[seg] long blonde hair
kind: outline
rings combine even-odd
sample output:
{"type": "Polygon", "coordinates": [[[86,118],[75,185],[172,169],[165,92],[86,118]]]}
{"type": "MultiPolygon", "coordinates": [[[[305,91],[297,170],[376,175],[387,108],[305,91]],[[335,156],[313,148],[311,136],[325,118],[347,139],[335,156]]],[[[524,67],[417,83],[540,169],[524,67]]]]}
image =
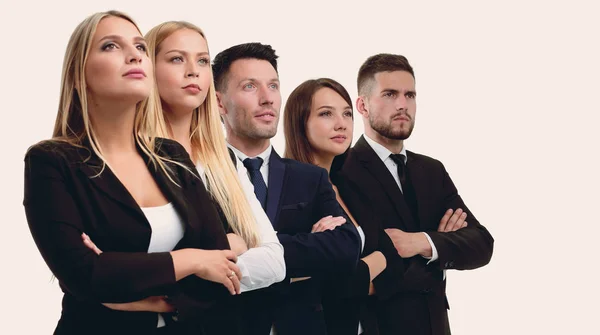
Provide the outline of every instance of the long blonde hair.
{"type": "MultiPolygon", "coordinates": [[[[87,86],[85,75],[85,68],[89,52],[96,29],[101,20],[109,16],[121,18],[130,22],[141,32],[131,17],[119,11],[113,10],[95,13],[88,17],[76,27],[69,40],[63,63],[60,98],[58,111],[53,132],[52,139],[66,142],[82,148],[82,142],[87,139],[92,150],[102,161],[102,168],[97,175],[100,175],[107,163],[103,156],[91,123],[88,109],[87,86]]],[[[152,106],[153,101],[152,96],[153,90],[149,97],[137,104],[133,132],[136,142],[149,157],[153,164],[160,167],[174,183],[168,168],[163,162],[172,162],[171,160],[161,157],[154,152],[155,146],[155,137],[145,135],[155,133],[153,128],[155,123],[150,121],[156,118],[156,111],[152,106]]]]}
{"type": "MultiPolygon", "coordinates": [[[[210,86],[205,100],[200,107],[193,111],[190,134],[193,159],[199,160],[205,169],[208,190],[218,203],[233,231],[245,241],[249,248],[256,247],[259,243],[256,221],[245,195],[228,151],[220,118],[214,85],[211,72],[210,86]]],[[[169,21],[152,28],[145,36],[148,47],[149,56],[154,64],[162,42],[169,36],[180,29],[189,29],[197,32],[206,40],[204,32],[198,27],[188,22],[182,21],[169,21]]],[[[162,107],[157,85],[155,84],[155,92],[152,104],[155,108],[157,117],[153,121],[157,123],[152,128],[158,132],[158,136],[171,138],[170,129],[162,107]]]]}

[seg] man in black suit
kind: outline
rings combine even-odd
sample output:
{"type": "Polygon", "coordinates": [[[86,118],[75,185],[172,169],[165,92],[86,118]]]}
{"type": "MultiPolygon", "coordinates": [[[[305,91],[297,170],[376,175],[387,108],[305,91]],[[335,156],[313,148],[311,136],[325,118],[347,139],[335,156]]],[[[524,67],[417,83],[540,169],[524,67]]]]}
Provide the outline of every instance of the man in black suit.
{"type": "Polygon", "coordinates": [[[345,276],[355,270],[360,252],[360,236],[339,205],[325,169],[280,157],[271,146],[270,139],[276,134],[281,102],[276,53],[270,46],[257,43],[248,43],[235,46],[221,52],[214,58],[213,71],[219,106],[225,127],[229,146],[247,169],[257,196],[274,227],[283,246],[287,272],[285,280],[266,289],[245,293],[240,297],[244,304],[244,316],[250,334],[266,335],[274,331],[279,335],[298,334],[326,334],[321,303],[320,280],[326,276],[345,276]]]}
{"type": "MultiPolygon", "coordinates": [[[[441,162],[432,158],[406,150],[403,141],[409,137],[414,127],[416,110],[416,96],[414,71],[404,56],[390,54],[378,54],[367,59],[359,70],[357,110],[363,117],[365,132],[350,151],[339,174],[348,187],[340,191],[349,209],[367,206],[380,215],[382,227],[392,240],[404,267],[393,283],[398,293],[384,300],[376,300],[373,307],[377,310],[377,320],[380,334],[450,334],[447,310],[449,308],[445,292],[446,282],[445,269],[466,270],[485,266],[491,259],[494,240],[466,206],[441,162]],[[359,192],[369,195],[359,200],[359,192]]],[[[363,226],[374,222],[367,217],[355,217],[363,226]]]]}

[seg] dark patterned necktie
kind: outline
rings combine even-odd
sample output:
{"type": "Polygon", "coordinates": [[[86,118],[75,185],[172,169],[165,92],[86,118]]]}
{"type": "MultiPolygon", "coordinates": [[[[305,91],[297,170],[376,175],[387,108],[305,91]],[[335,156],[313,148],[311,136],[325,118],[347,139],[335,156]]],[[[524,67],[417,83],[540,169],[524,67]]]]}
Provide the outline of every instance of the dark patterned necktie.
{"type": "Polygon", "coordinates": [[[250,179],[254,187],[254,191],[257,198],[261,204],[264,210],[266,207],[267,191],[267,187],[263,177],[260,171],[260,167],[261,167],[263,163],[263,159],[259,157],[255,158],[246,158],[243,163],[250,175],[250,179]]]}

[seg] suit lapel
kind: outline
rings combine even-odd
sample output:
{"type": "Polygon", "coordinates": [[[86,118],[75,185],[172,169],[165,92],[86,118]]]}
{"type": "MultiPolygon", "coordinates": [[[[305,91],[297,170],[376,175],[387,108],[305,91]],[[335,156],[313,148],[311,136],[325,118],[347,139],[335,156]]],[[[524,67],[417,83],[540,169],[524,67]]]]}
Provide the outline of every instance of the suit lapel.
{"type": "Polygon", "coordinates": [[[273,148],[269,160],[268,194],[267,195],[267,205],[266,212],[271,222],[275,227],[275,221],[278,210],[280,200],[283,187],[286,166],[281,158],[273,148]]]}
{"type": "Polygon", "coordinates": [[[416,231],[418,230],[402,193],[395,180],[388,169],[383,162],[364,138],[362,135],[352,150],[356,153],[358,158],[361,163],[379,183],[387,195],[398,215],[402,220],[404,224],[404,229],[408,231],[416,231]]]}
{"type": "MultiPolygon", "coordinates": [[[[126,188],[106,164],[102,170],[103,162],[94,154],[93,150],[82,148],[81,151],[86,151],[82,157],[86,157],[89,151],[91,155],[89,159],[79,164],[80,171],[87,176],[94,186],[107,196],[123,205],[145,219],[145,215],[143,213],[137,203],[126,188]]],[[[144,221],[149,227],[149,223],[145,220],[144,221]]]]}
{"type": "MultiPolygon", "coordinates": [[[[190,225],[190,208],[187,201],[186,201],[183,188],[190,182],[194,184],[198,181],[181,180],[176,175],[172,174],[171,177],[179,186],[175,185],[163,171],[158,167],[155,169],[146,156],[142,155],[146,161],[146,162],[153,177],[164,196],[172,203],[180,217],[186,228],[186,232],[190,229],[195,228],[190,225]]],[[[175,166],[171,167],[175,170],[179,168],[175,166]]]]}

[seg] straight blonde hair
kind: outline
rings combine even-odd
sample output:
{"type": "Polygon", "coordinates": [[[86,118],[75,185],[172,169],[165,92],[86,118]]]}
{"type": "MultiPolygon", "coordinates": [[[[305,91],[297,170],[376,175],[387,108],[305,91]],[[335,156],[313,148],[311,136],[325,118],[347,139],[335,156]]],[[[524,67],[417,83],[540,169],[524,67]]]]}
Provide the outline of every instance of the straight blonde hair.
{"type": "MultiPolygon", "coordinates": [[[[205,101],[193,111],[192,120],[190,128],[191,155],[194,160],[200,162],[205,170],[208,190],[220,206],[229,224],[235,233],[245,241],[249,248],[259,245],[259,235],[257,231],[256,219],[246,198],[226,145],[225,138],[220,119],[214,84],[211,70],[211,77],[210,84],[205,101]]],[[[188,22],[182,21],[169,21],[152,28],[145,36],[148,47],[149,56],[154,64],[162,42],[176,31],[183,29],[189,29],[197,32],[206,40],[204,32],[198,27],[188,22]]],[[[157,117],[150,120],[156,124],[149,128],[158,132],[156,136],[172,138],[172,132],[163,111],[157,85],[155,83],[152,106],[157,117]]]]}
{"type": "MultiPolygon", "coordinates": [[[[87,86],[85,75],[85,70],[87,59],[97,27],[101,20],[109,16],[121,18],[130,22],[141,32],[131,17],[119,11],[112,10],[104,12],[98,12],[88,17],[77,26],[69,39],[63,63],[61,82],[61,91],[58,111],[52,136],[52,140],[64,141],[78,147],[83,147],[82,142],[88,138],[92,151],[104,162],[97,176],[101,174],[107,164],[104,158],[91,123],[88,109],[87,86]]],[[[133,132],[136,142],[149,158],[155,167],[159,166],[167,175],[171,181],[175,183],[170,174],[169,169],[165,162],[177,163],[162,157],[155,153],[155,137],[146,135],[156,133],[154,128],[156,116],[156,111],[152,106],[152,90],[150,96],[137,104],[133,132]]]]}

